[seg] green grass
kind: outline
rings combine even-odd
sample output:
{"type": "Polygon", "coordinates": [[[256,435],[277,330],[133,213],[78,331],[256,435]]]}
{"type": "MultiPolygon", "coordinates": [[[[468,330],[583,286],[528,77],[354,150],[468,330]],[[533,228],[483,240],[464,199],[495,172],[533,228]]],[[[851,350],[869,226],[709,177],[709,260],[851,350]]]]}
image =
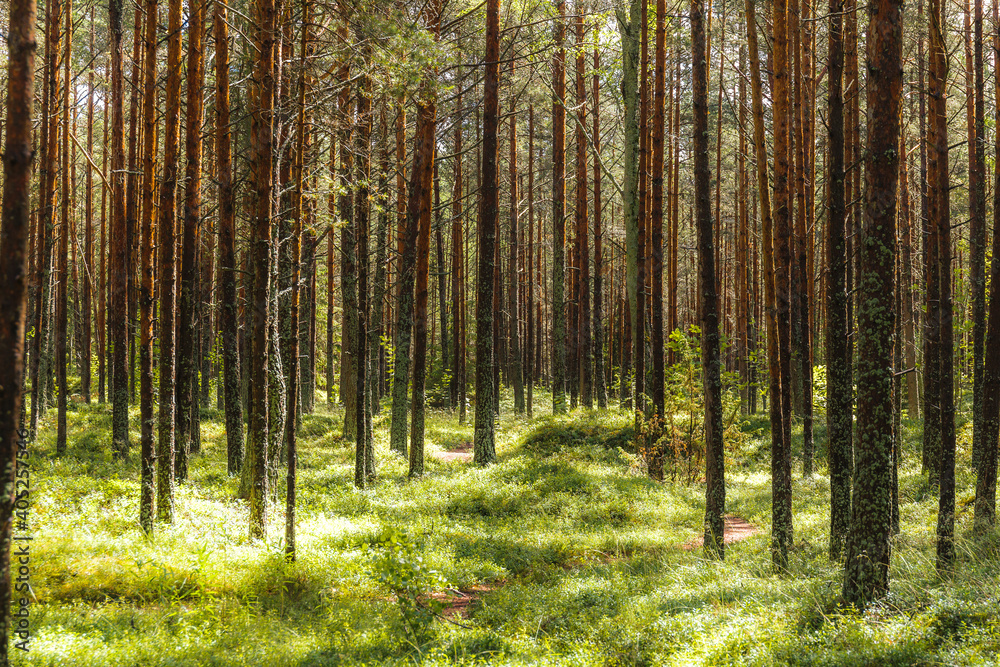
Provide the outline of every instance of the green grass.
{"type": "MultiPolygon", "coordinates": [[[[177,487],[177,521],[147,538],[138,530],[138,451],[124,464],[110,457],[110,407],[75,405],[69,416],[69,452],[54,457],[54,410],[46,416],[32,454],[32,637],[30,654],[15,653],[16,665],[314,665],[381,664],[764,665],[884,665],[995,664],[1000,653],[1000,544],[995,538],[979,543],[968,540],[974,479],[969,471],[968,428],[959,429],[959,568],[948,580],[938,578],[933,563],[936,498],[919,472],[919,422],[904,422],[906,441],[900,478],[903,532],[893,543],[892,595],[861,614],[839,607],[841,569],[827,560],[828,492],[821,430],[817,435],[818,475],[794,481],[795,543],[787,576],[772,574],[769,553],[770,491],[766,422],[754,418],[742,425],[746,438],[731,448],[727,468],[727,510],[760,526],[762,532],[728,548],[724,564],[705,560],[700,549],[685,549],[701,532],[704,486],[649,481],[629,448],[633,420],[627,413],[578,411],[567,417],[513,418],[507,395],[497,443],[499,462],[486,469],[428,458],[426,476],[409,482],[406,463],[387,449],[388,409],[375,419],[379,481],[363,493],[352,488],[353,448],[341,438],[342,415],[323,406],[302,421],[300,452],[297,563],[283,562],[283,502],[271,506],[266,542],[247,538],[248,509],[236,496],[238,480],[226,476],[224,424],[216,411],[203,413],[203,452],[192,460],[190,481],[177,487]],[[464,627],[405,611],[387,577],[415,593],[480,587],[464,627]]],[[[444,410],[428,413],[427,452],[454,449],[472,440],[472,429],[444,410]]],[[[549,407],[548,397],[536,394],[536,407],[549,407]]]]}

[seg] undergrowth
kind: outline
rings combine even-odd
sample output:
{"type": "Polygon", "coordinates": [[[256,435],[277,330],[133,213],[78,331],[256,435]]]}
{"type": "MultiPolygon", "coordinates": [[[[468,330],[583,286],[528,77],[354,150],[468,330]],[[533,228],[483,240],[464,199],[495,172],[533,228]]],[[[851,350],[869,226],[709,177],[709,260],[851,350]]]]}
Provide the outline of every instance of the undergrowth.
{"type": "MultiPolygon", "coordinates": [[[[840,605],[841,569],[828,561],[828,483],[820,431],[816,476],[794,479],[795,542],[787,575],[772,574],[769,551],[770,491],[766,421],[735,419],[727,441],[727,511],[760,527],[760,533],[727,547],[725,563],[708,561],[694,544],[702,530],[704,487],[696,475],[662,483],[649,480],[637,451],[633,414],[625,411],[576,411],[568,416],[514,417],[506,394],[497,440],[498,464],[482,469],[460,461],[441,463],[432,453],[461,447],[472,440],[472,428],[445,410],[428,411],[426,475],[410,482],[405,461],[387,449],[387,409],[374,418],[379,480],[372,489],[357,492],[352,485],[353,447],[341,439],[341,412],[306,414],[300,431],[297,563],[283,561],[283,504],[272,503],[264,542],[247,538],[248,508],[236,495],[238,480],[226,475],[224,426],[217,411],[203,412],[203,451],[191,461],[189,481],[177,486],[176,521],[145,538],[138,528],[138,452],[123,464],[110,456],[110,406],[74,404],[69,416],[69,449],[63,457],[54,456],[54,410],[46,416],[32,454],[31,651],[14,651],[15,665],[437,665],[450,664],[685,665],[992,665],[1000,652],[1000,612],[998,606],[1000,542],[968,540],[973,483],[966,442],[960,444],[958,476],[960,555],[957,571],[943,580],[933,568],[936,497],[920,473],[920,424],[904,420],[904,453],[900,475],[903,531],[893,542],[892,595],[861,613],[840,605]],[[463,616],[447,615],[446,602],[459,596],[473,596],[463,616]]],[[[546,395],[536,392],[536,406],[549,406],[546,395]]]]}

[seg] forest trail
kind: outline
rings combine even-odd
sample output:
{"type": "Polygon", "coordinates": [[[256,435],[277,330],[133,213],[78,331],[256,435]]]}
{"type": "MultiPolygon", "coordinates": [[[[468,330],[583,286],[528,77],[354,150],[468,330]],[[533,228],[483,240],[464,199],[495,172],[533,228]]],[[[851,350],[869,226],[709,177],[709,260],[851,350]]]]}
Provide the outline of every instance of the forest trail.
{"type": "MultiPolygon", "coordinates": [[[[732,515],[726,515],[724,518],[724,542],[726,545],[742,541],[760,532],[759,528],[740,517],[732,515]]],[[[689,551],[703,546],[704,537],[701,536],[683,544],[682,548],[689,551]]]]}
{"type": "Polygon", "coordinates": [[[473,442],[462,442],[456,449],[445,451],[437,451],[432,453],[432,456],[443,462],[450,462],[454,461],[471,462],[473,458],[473,442]]]}

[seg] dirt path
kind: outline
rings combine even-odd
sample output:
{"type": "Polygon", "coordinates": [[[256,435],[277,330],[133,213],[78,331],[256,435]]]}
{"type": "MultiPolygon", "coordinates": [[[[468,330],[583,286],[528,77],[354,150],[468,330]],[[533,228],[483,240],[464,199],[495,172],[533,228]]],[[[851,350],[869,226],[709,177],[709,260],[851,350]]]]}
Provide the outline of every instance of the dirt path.
{"type": "Polygon", "coordinates": [[[434,457],[443,462],[459,461],[468,462],[472,460],[473,456],[473,442],[463,442],[454,449],[446,451],[438,451],[431,453],[434,457]]]}
{"type": "MultiPolygon", "coordinates": [[[[730,544],[741,541],[758,533],[760,529],[742,518],[728,514],[724,518],[724,544],[730,544]]],[[[685,550],[691,550],[703,546],[704,537],[702,536],[686,543],[681,547],[685,550]]]]}

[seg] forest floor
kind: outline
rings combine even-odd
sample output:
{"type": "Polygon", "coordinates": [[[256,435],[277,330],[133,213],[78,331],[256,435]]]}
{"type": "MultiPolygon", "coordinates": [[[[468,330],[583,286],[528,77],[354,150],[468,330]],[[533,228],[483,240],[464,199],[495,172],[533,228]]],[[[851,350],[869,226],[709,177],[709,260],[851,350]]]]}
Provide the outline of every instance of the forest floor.
{"type": "MultiPolygon", "coordinates": [[[[138,528],[138,447],[123,464],[110,456],[110,406],[70,404],[68,452],[54,456],[55,410],[48,412],[31,454],[31,652],[13,651],[15,664],[60,666],[441,664],[680,665],[888,665],[995,664],[1000,658],[1000,542],[970,540],[974,478],[969,468],[970,425],[959,427],[958,517],[959,563],[953,575],[939,578],[933,563],[937,498],[920,472],[920,421],[904,420],[904,454],[900,476],[902,532],[893,542],[891,596],[861,614],[838,606],[842,569],[827,558],[829,492],[822,413],[817,418],[817,475],[803,480],[799,458],[793,463],[795,540],[788,572],[775,575],[770,562],[769,438],[765,419],[754,417],[737,424],[738,437],[727,444],[727,510],[742,539],[727,544],[725,562],[706,560],[701,545],[705,485],[682,469],[676,481],[651,482],[630,447],[632,417],[623,411],[576,411],[568,417],[515,418],[506,397],[497,442],[498,464],[480,469],[466,460],[473,429],[446,411],[430,411],[427,426],[427,473],[408,481],[405,461],[387,450],[388,409],[375,417],[379,481],[365,492],[353,489],[353,447],[341,438],[342,413],[317,402],[317,413],[303,417],[300,450],[297,563],[283,559],[283,483],[270,512],[267,541],[247,539],[248,507],[235,497],[239,480],[226,474],[224,425],[217,410],[203,411],[203,451],[192,459],[190,479],[176,488],[176,522],[145,538],[138,528]]],[[[536,394],[536,413],[548,414],[549,397],[536,394]]],[[[132,439],[138,443],[138,411],[134,411],[132,439]]]]}

